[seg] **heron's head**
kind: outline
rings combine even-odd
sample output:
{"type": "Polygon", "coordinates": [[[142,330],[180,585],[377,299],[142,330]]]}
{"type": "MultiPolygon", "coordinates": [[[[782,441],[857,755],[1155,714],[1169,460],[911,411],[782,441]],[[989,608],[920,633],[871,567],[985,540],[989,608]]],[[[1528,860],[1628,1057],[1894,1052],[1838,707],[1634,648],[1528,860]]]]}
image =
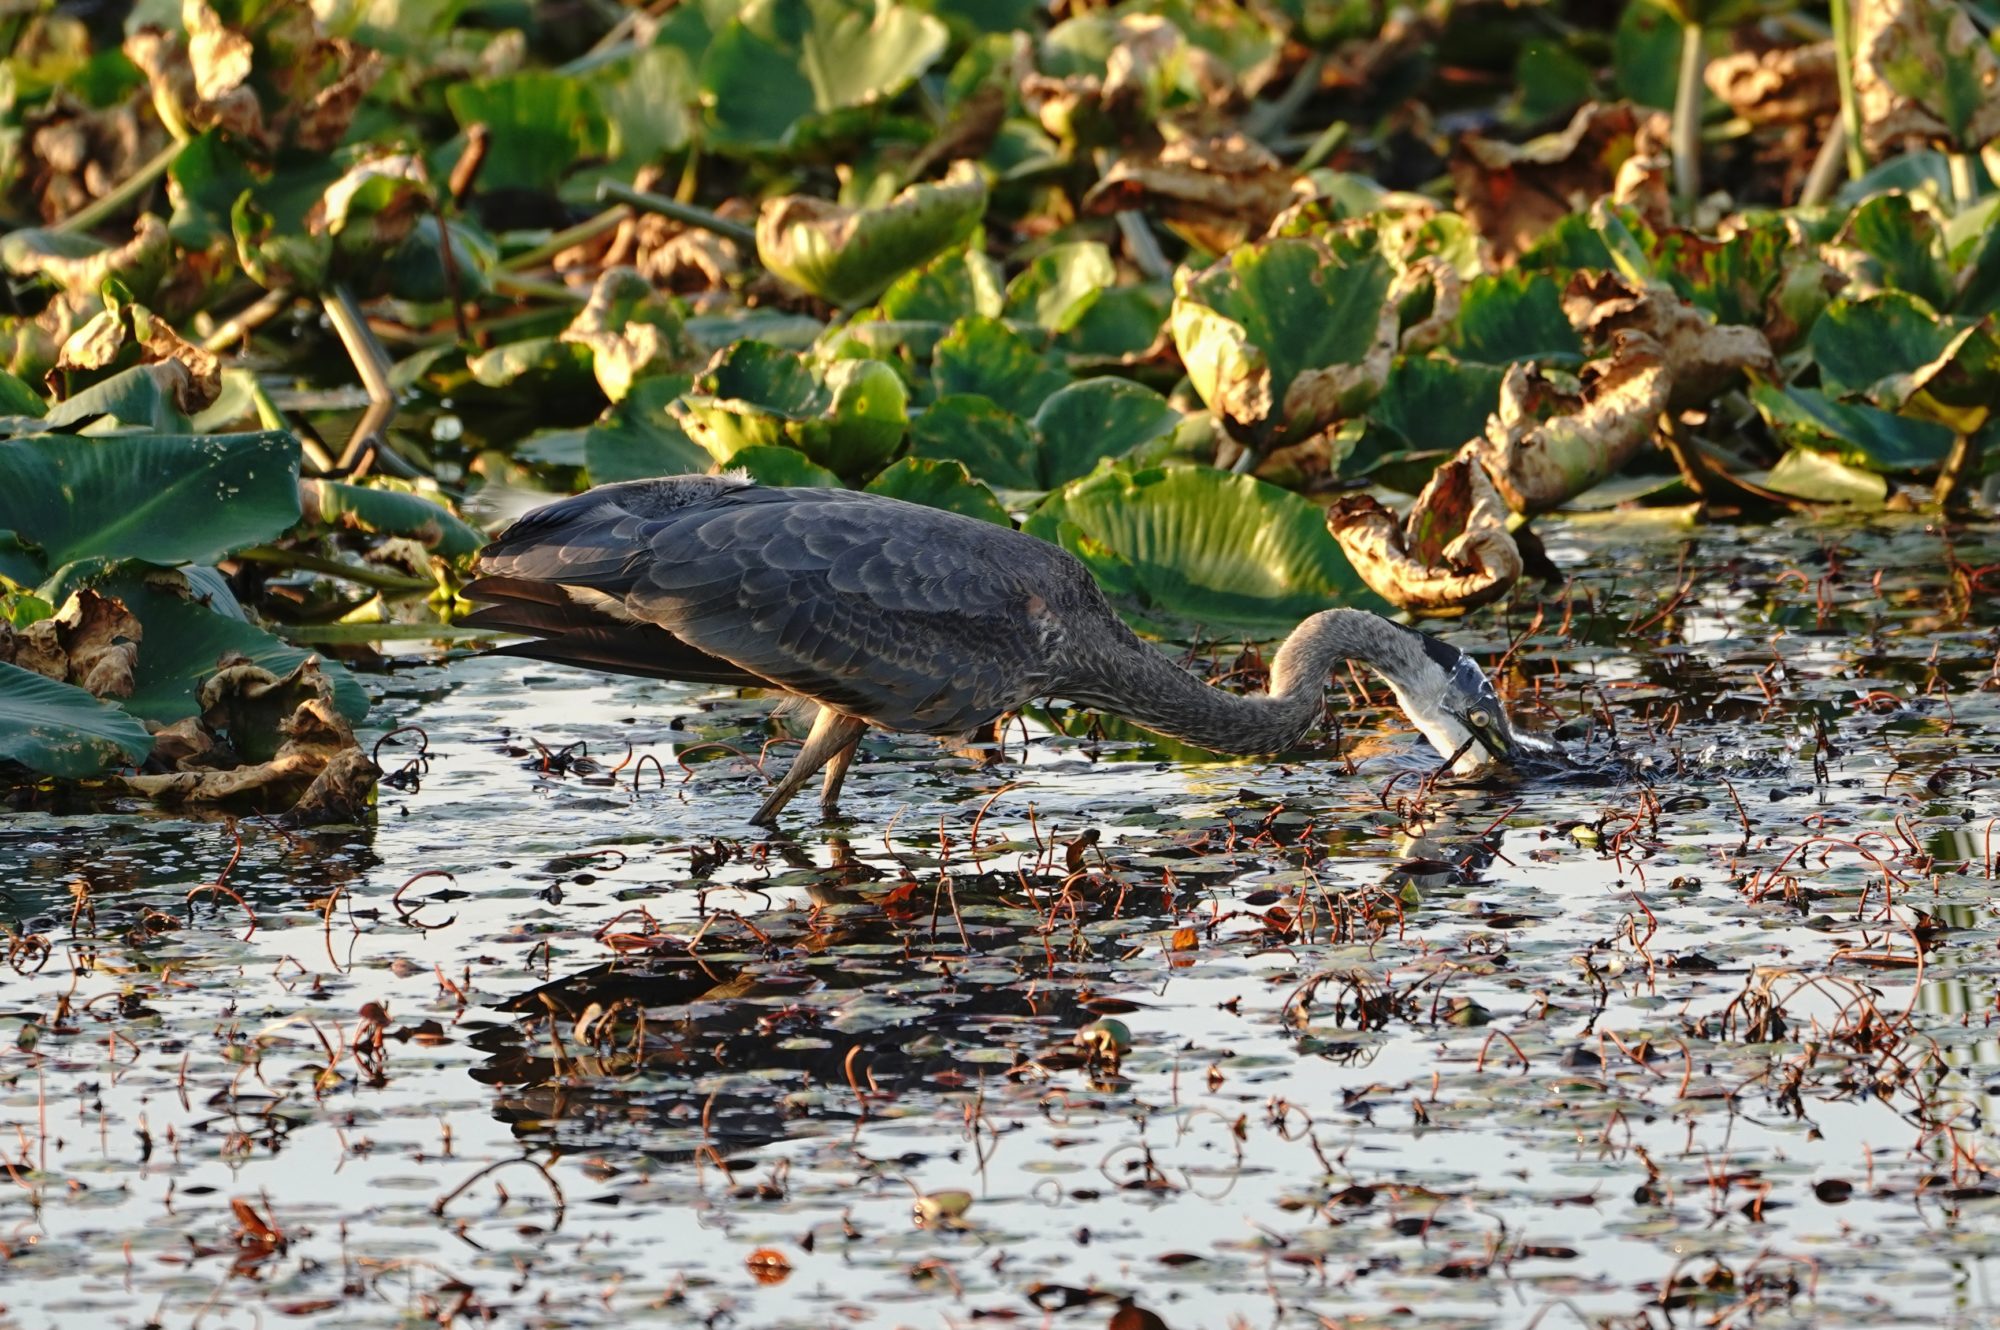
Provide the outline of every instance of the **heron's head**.
{"type": "Polygon", "coordinates": [[[1381,662],[1372,662],[1390,685],[1410,722],[1428,739],[1459,775],[1471,775],[1500,763],[1512,763],[1523,746],[1487,676],[1470,656],[1443,640],[1396,625],[1407,637],[1403,649],[1381,662]]]}

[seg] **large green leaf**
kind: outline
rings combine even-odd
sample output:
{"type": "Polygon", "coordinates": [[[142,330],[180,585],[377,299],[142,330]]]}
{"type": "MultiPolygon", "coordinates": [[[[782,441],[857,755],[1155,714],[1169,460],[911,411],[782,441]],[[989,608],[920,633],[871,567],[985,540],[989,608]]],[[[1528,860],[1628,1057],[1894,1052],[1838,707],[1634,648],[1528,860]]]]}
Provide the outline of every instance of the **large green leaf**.
{"type": "Polygon", "coordinates": [[[1548,274],[1514,272],[1479,276],[1466,285],[1457,321],[1447,345],[1463,360],[1499,366],[1526,360],[1572,366],[1582,361],[1582,341],[1562,311],[1559,285],[1548,274]]]}
{"type": "Polygon", "coordinates": [[[1389,368],[1387,350],[1381,346],[1382,319],[1391,279],[1390,266],[1380,254],[1369,250],[1337,257],[1312,240],[1285,239],[1241,247],[1199,274],[1180,278],[1170,320],[1174,339],[1196,392],[1232,432],[1265,448],[1298,442],[1365,408],[1379,390],[1389,368]]]}
{"type": "Polygon", "coordinates": [[[0,529],[13,531],[41,548],[51,568],[90,557],[132,557],[160,562],[211,561],[234,548],[274,537],[298,521],[299,444],[288,432],[229,435],[76,437],[32,436],[0,442],[0,529]]]}
{"type": "Polygon", "coordinates": [[[112,767],[142,763],[153,747],[153,739],[138,719],[117,707],[101,701],[84,690],[5,663],[0,663],[0,761],[17,763],[44,775],[66,778],[90,777],[112,767]]]}
{"type": "Polygon", "coordinates": [[[1116,284],[1116,267],[1106,246],[1096,242],[1079,242],[1055,247],[1037,256],[1006,288],[1005,314],[1010,318],[1030,321],[1052,332],[1062,333],[1074,328],[1107,289],[1116,284]]]}
{"type": "Polygon", "coordinates": [[[1387,426],[1411,447],[1421,450],[1453,449],[1483,434],[1489,416],[1497,409],[1504,370],[1495,365],[1457,362],[1444,356],[1406,356],[1397,360],[1382,394],[1369,410],[1370,420],[1387,426]]]}
{"type": "Polygon", "coordinates": [[[1979,417],[1961,423],[1969,432],[1984,424],[1984,413],[2000,400],[2000,345],[1983,324],[1939,316],[1917,297],[1898,291],[1883,291],[1857,299],[1835,300],[1815,324],[1809,343],[1826,391],[1837,396],[1865,395],[1883,405],[1896,408],[1909,404],[1934,415],[1933,407],[1973,411],[1979,417]]]}
{"type": "Polygon", "coordinates": [[[1774,432],[1792,445],[1836,454],[1845,463],[1880,473],[1926,472],[1942,464],[1953,443],[1953,432],[1941,423],[1905,417],[1867,405],[1839,402],[1811,389],[1758,383],[1751,390],[1752,399],[1774,432]]]}
{"type": "Polygon", "coordinates": [[[960,393],[984,396],[1023,419],[1032,416],[1052,394],[1070,383],[1070,375],[1058,356],[1038,351],[1027,339],[996,319],[979,317],[960,320],[935,348],[934,375],[939,398],[960,393]]]}
{"type": "Polygon", "coordinates": [[[605,155],[610,143],[609,127],[589,81],[548,71],[528,70],[494,79],[453,83],[445,89],[445,99],[461,129],[480,123],[490,132],[477,183],[482,190],[518,189],[550,193],[580,159],[605,155]]]}
{"type": "Polygon", "coordinates": [[[1840,241],[1870,257],[1874,271],[1867,274],[1877,284],[1913,294],[1939,310],[1950,301],[1952,276],[1946,250],[1942,221],[1930,206],[1922,205],[1910,195],[1897,193],[1873,196],[1853,210],[1840,241]]]}
{"type": "Polygon", "coordinates": [[[858,476],[873,470],[895,451],[907,430],[907,392],[898,374],[884,362],[845,358],[820,368],[798,354],[748,340],[726,350],[697,381],[684,400],[688,433],[719,464],[732,464],[736,454],[750,447],[787,446],[798,449],[814,462],[841,475],[858,476]]]}
{"type": "Polygon", "coordinates": [[[757,252],[764,267],[797,288],[844,307],[858,306],[883,294],[898,277],[965,243],[978,226],[988,198],[984,181],[976,169],[968,167],[940,183],[911,185],[882,206],[855,208],[807,195],[789,195],[765,202],[756,227],[757,252]]]}
{"type": "Polygon", "coordinates": [[[949,34],[943,22],[893,0],[747,0],[733,19],[718,30],[703,57],[698,75],[713,143],[726,148],[770,150],[786,142],[800,122],[813,114],[883,102],[902,90],[943,53],[949,34]]]}
{"type": "Polygon", "coordinates": [[[869,492],[945,510],[1001,525],[1012,526],[1011,520],[990,489],[973,479],[963,464],[957,461],[910,457],[891,464],[866,487],[869,492]]]}
{"type": "Polygon", "coordinates": [[[1111,593],[1135,599],[1141,606],[1179,620],[1261,631],[1286,631],[1308,614],[1340,604],[1381,604],[1362,586],[1327,529],[1322,512],[1305,499],[1250,477],[1199,467],[1133,469],[1106,467],[1052,495],[1028,520],[1025,530],[1060,544],[1083,560],[1111,593]]]}
{"type": "Polygon", "coordinates": [[[1024,491],[1042,490],[1038,466],[1039,440],[1025,422],[984,395],[965,393],[942,397],[911,421],[911,453],[918,458],[958,462],[981,481],[1002,489],[1024,491]]]}
{"type": "Polygon", "coordinates": [[[1183,415],[1151,389],[1124,379],[1109,377],[1086,380],[1057,391],[1045,400],[1032,421],[1040,440],[1037,474],[1042,488],[1055,488],[1091,472],[1102,459],[1122,457],[1174,431],[1183,423],[1183,415]]]}
{"type": "Polygon", "coordinates": [[[999,265],[974,246],[941,255],[900,275],[882,295],[874,314],[886,320],[912,320],[950,324],[961,318],[976,315],[998,318],[1005,305],[999,265]]]}

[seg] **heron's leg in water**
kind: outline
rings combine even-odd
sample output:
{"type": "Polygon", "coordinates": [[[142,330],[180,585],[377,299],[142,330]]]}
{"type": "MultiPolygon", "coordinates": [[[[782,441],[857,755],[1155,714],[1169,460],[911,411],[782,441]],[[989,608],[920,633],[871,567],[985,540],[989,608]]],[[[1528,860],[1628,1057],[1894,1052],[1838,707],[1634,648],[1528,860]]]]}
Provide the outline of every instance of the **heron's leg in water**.
{"type": "Polygon", "coordinates": [[[858,745],[861,730],[857,729],[845,745],[836,752],[828,762],[825,769],[821,801],[822,816],[828,818],[836,815],[841,787],[858,745]]]}
{"type": "Polygon", "coordinates": [[[750,820],[754,823],[768,825],[774,822],[779,812],[813,775],[844,752],[850,752],[865,726],[864,722],[822,706],[812,728],[796,758],[771,794],[750,820]]]}

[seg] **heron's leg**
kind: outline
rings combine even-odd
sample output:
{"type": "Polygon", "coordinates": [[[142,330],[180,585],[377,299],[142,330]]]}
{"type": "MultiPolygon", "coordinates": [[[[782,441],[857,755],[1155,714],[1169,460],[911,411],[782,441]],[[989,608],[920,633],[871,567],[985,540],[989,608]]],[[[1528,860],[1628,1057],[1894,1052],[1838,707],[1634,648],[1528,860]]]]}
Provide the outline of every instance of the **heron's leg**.
{"type": "Polygon", "coordinates": [[[850,751],[865,726],[864,722],[822,706],[800,752],[770,795],[750,820],[754,823],[770,826],[785,805],[810,778],[844,751],[850,751]]]}
{"type": "Polygon", "coordinates": [[[861,731],[857,728],[845,745],[837,751],[827,763],[824,774],[821,801],[822,816],[828,819],[836,815],[841,787],[856,750],[861,731]]]}

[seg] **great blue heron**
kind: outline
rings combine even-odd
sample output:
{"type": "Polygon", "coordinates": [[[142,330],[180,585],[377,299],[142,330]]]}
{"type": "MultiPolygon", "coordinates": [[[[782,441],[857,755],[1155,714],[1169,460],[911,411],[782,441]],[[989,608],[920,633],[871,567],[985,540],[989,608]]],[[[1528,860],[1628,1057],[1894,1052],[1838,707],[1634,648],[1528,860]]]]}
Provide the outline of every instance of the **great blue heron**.
{"type": "Polygon", "coordinates": [[[798,757],[751,820],[768,825],[812,775],[825,768],[821,810],[831,816],[859,737],[869,724],[961,739],[1036,698],[1054,695],[1120,715],[1145,728],[1213,751],[1241,754],[1279,753],[1298,742],[1321,715],[1324,687],[1333,666],[1356,660],[1387,680],[1407,716],[1461,775],[1509,757],[1521,742],[1482,670],[1450,644],[1361,610],[1331,609],[1306,618],[1276,652],[1267,693],[1238,695],[1213,688],[1137,637],[1118,617],[1082,563],[1055,545],[1006,527],[873,494],[835,489],[763,487],[728,475],[670,477],[605,485],[527,513],[484,549],[466,596],[487,603],[465,622],[533,638],[501,649],[512,654],[628,674],[696,682],[774,687],[820,704],[798,757]]]}

